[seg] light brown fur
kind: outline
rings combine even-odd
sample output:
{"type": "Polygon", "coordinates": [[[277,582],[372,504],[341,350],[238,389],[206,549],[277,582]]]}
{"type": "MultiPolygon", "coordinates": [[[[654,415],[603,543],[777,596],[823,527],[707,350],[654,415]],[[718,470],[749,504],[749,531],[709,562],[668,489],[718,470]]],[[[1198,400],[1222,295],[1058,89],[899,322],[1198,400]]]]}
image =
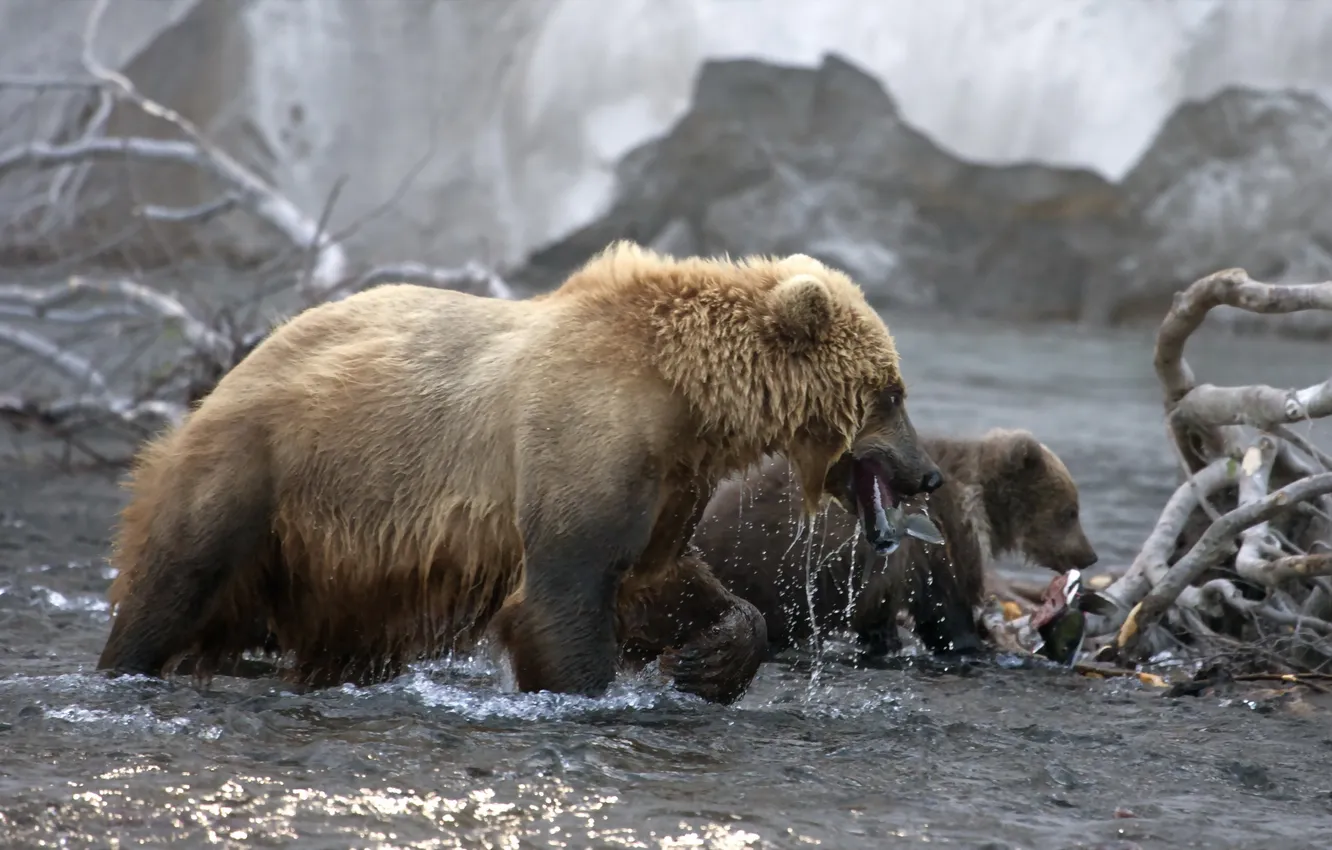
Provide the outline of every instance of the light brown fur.
{"type": "MultiPolygon", "coordinates": [[[[615,605],[615,641],[632,641],[627,631],[659,632],[629,596],[653,594],[673,574],[713,590],[704,618],[743,620],[726,606],[737,604],[684,548],[716,481],[776,450],[791,456],[815,508],[825,474],[842,452],[886,440],[876,412],[901,381],[893,338],[848,277],[807,257],[675,260],[620,242],[596,257],[553,293],[527,301],[504,301],[409,285],[387,285],[305,311],[280,327],[218,383],[183,425],[148,444],[137,460],[112,559],[121,572],[109,592],[117,617],[98,666],[152,674],[191,654],[205,673],[251,648],[293,653],[298,678],[316,684],[385,679],[414,658],[470,648],[493,625],[513,656],[521,688],[599,692],[607,683],[605,605],[615,605]]],[[[675,644],[650,649],[677,653],[690,636],[672,635],[675,644]]],[[[934,468],[925,459],[906,471],[917,476],[934,468]]]]}

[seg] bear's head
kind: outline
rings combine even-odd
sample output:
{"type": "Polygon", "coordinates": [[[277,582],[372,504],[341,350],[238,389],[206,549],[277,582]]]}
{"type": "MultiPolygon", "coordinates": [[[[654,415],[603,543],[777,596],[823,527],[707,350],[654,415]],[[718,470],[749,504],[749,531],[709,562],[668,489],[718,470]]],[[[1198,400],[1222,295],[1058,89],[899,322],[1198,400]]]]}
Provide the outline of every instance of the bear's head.
{"type": "Polygon", "coordinates": [[[919,445],[905,406],[905,391],[893,338],[858,286],[843,273],[805,255],[738,259],[672,258],[623,240],[608,247],[551,296],[598,305],[586,314],[630,323],[613,332],[640,341],[653,367],[687,402],[695,420],[679,456],[713,482],[777,453],[786,456],[800,481],[806,513],[817,513],[826,497],[837,498],[865,520],[865,531],[876,547],[888,548],[897,541],[882,538],[893,530],[886,515],[906,497],[936,489],[942,481],[939,469],[919,445]]]}
{"type": "Polygon", "coordinates": [[[888,517],[906,498],[937,489],[943,482],[941,471],[922,449],[906,408],[906,392],[893,339],[885,325],[849,278],[805,255],[793,255],[775,263],[775,280],[767,295],[771,338],[800,383],[783,391],[805,395],[814,402],[785,452],[800,480],[806,511],[813,514],[829,496],[860,518],[866,538],[880,552],[894,549],[901,531],[888,517]]]}
{"type": "Polygon", "coordinates": [[[1085,569],[1095,564],[1098,558],[1080,523],[1078,487],[1067,468],[1059,457],[1027,431],[994,429],[983,437],[978,482],[982,490],[994,550],[1018,552],[1038,565],[1063,573],[1072,568],[1085,569]]]}

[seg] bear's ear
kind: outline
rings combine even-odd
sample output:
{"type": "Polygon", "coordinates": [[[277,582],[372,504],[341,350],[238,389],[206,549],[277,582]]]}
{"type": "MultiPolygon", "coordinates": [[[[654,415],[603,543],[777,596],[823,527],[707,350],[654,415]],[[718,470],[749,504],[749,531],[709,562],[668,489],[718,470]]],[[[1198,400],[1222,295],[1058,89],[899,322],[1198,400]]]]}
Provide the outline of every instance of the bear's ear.
{"type": "Polygon", "coordinates": [[[831,323],[833,316],[833,299],[827,287],[816,275],[798,274],[780,281],[769,294],[777,324],[783,333],[794,341],[804,344],[815,343],[821,339],[831,323]]]}
{"type": "Polygon", "coordinates": [[[1007,436],[1008,444],[1007,449],[1008,465],[1011,471],[1032,471],[1038,468],[1044,461],[1044,449],[1041,443],[1028,431],[1016,431],[1007,436]]]}

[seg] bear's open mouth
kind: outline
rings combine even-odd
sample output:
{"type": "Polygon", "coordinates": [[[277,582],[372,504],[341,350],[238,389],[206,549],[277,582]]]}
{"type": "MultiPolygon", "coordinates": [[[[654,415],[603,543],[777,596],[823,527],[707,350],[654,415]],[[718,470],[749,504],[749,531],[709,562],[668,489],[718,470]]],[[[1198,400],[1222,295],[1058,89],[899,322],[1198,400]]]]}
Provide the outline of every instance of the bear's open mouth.
{"type": "Polygon", "coordinates": [[[880,555],[891,554],[899,546],[903,533],[891,517],[900,515],[900,511],[893,510],[902,502],[889,483],[890,477],[885,467],[871,459],[853,459],[852,466],[852,490],[865,537],[880,555]]]}

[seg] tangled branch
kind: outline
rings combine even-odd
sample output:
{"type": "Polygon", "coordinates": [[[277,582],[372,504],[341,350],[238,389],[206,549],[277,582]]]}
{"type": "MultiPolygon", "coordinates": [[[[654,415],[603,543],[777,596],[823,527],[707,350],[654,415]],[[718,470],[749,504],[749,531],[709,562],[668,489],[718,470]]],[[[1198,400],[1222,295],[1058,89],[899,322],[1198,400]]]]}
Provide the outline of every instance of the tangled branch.
{"type": "Polygon", "coordinates": [[[1315,309],[1332,310],[1332,283],[1272,284],[1254,281],[1242,269],[1228,269],[1202,278],[1177,295],[1157,334],[1154,363],[1163,391],[1166,421],[1184,464],[1185,479],[1168,502],[1128,572],[1097,596],[1093,609],[1101,615],[1096,639],[1107,640],[1105,655],[1127,663],[1138,662],[1169,645],[1266,642],[1282,650],[1265,652],[1291,668],[1332,662],[1332,592],[1325,576],[1332,574],[1332,455],[1288,427],[1293,423],[1332,416],[1332,378],[1308,387],[1285,389],[1263,385],[1230,387],[1198,382],[1184,357],[1184,346],[1212,309],[1223,305],[1260,314],[1281,314],[1315,309]],[[1210,507],[1213,498],[1233,503],[1224,513],[1210,507]]]}
{"type": "MultiPolygon", "coordinates": [[[[1264,522],[1292,509],[1297,503],[1319,495],[1332,493],[1332,472],[1304,479],[1272,493],[1253,503],[1240,506],[1214,522],[1184,557],[1174,564],[1129,615],[1119,632],[1117,642],[1122,654],[1130,657],[1135,654],[1145,627],[1155,623],[1177,599],[1183,591],[1199,578],[1205,570],[1219,563],[1225,555],[1234,553],[1234,536],[1259,523],[1264,522]]],[[[1332,624],[1325,624],[1331,630],[1332,624]]]]}
{"type": "MultiPolygon", "coordinates": [[[[127,432],[132,444],[165,423],[176,422],[266,336],[275,318],[236,323],[229,316],[209,317],[189,308],[179,297],[131,274],[79,275],[35,283],[0,282],[0,344],[69,386],[69,393],[52,398],[0,387],[0,417],[17,426],[38,426],[66,437],[87,429],[111,426],[127,432]],[[56,326],[76,327],[82,339],[114,340],[131,327],[148,330],[153,342],[180,340],[167,372],[132,391],[118,386],[107,366],[56,341],[56,326]]],[[[453,270],[408,262],[377,267],[356,273],[344,245],[328,233],[322,216],[312,216],[219,146],[182,114],[142,94],[125,76],[103,65],[96,56],[96,36],[109,2],[97,0],[83,32],[82,61],[86,79],[0,78],[0,87],[82,89],[95,93],[94,109],[74,138],[61,141],[40,138],[0,152],[0,182],[22,169],[54,173],[43,199],[46,218],[78,219],[71,203],[94,163],[123,162],[178,166],[206,176],[217,192],[213,198],[191,206],[165,206],[133,199],[132,210],[138,219],[195,227],[227,213],[246,215],[282,237],[293,255],[305,258],[305,272],[292,282],[299,307],[342,298],[380,283],[403,282],[460,290],[487,297],[511,299],[516,295],[498,275],[474,262],[453,270]],[[127,107],[162,123],[172,130],[173,139],[106,133],[116,107],[127,107]]]]}

